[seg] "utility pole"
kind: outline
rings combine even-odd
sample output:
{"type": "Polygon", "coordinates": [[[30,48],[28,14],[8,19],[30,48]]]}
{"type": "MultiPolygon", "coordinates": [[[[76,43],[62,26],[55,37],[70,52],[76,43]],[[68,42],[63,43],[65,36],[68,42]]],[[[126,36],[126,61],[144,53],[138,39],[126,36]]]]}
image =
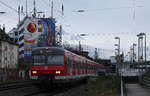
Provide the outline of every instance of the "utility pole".
{"type": "Polygon", "coordinates": [[[27,2],[28,4],[27,0],[26,1],[26,17],[28,17],[28,5],[27,2]]]}
{"type": "Polygon", "coordinates": [[[133,43],[133,61],[134,63],[136,58],[135,49],[136,45],[137,44],[133,43]]]}
{"type": "Polygon", "coordinates": [[[133,68],[135,68],[135,61],[136,57],[134,56],[136,56],[135,52],[135,48],[136,44],[134,42],[133,45],[133,68]]]}
{"type": "Polygon", "coordinates": [[[54,42],[56,43],[53,45],[62,46],[62,25],[60,25],[59,28],[59,30],[56,37],[56,40],[54,42]]]}
{"type": "Polygon", "coordinates": [[[138,63],[140,60],[140,38],[138,38],[138,63]]]}
{"type": "Polygon", "coordinates": [[[146,33],[145,36],[145,63],[147,59],[147,56],[146,51],[147,53],[146,46],[147,48],[146,43],[146,33]]]}
{"type": "Polygon", "coordinates": [[[81,42],[79,40],[79,50],[81,53],[82,49],[81,42]]]}
{"type": "Polygon", "coordinates": [[[118,50],[117,63],[117,70],[116,68],[118,76],[119,74],[120,62],[120,37],[115,37],[115,39],[118,39],[118,43],[119,44],[115,44],[115,47],[117,45],[118,46],[118,50]]]}
{"type": "Polygon", "coordinates": [[[20,24],[20,4],[18,7],[18,24],[20,24]]]}
{"type": "Polygon", "coordinates": [[[133,49],[131,45],[130,50],[130,60],[132,64],[133,61],[133,49]]]}
{"type": "Polygon", "coordinates": [[[145,40],[145,68],[147,72],[147,61],[146,63],[147,59],[147,51],[146,48],[147,50],[146,46],[147,48],[146,42],[146,38],[147,38],[145,33],[144,32],[145,40]]]}
{"type": "Polygon", "coordinates": [[[141,49],[140,53],[141,51],[140,61],[141,59],[142,70],[141,70],[143,74],[143,37],[140,37],[141,46],[140,50],[141,49]]]}
{"type": "Polygon", "coordinates": [[[33,5],[34,6],[33,13],[33,17],[36,17],[36,9],[35,4],[36,6],[35,1],[36,0],[34,0],[33,5]]]}
{"type": "Polygon", "coordinates": [[[94,57],[96,61],[98,58],[98,54],[97,50],[98,52],[97,48],[95,48],[95,52],[94,57]]]}
{"type": "MultiPolygon", "coordinates": [[[[140,58],[139,62],[140,60],[142,64],[141,63],[142,67],[142,74],[144,70],[143,67],[144,69],[144,64],[143,63],[147,64],[146,63],[146,35],[145,33],[140,33],[136,36],[140,37],[138,38],[139,40],[138,39],[139,45],[139,60],[140,58]],[[144,51],[145,55],[145,61],[144,59],[145,62],[143,62],[143,50],[144,52],[143,47],[143,36],[145,36],[145,45],[144,43],[145,47],[144,45],[145,49],[145,53],[144,51]]],[[[146,65],[145,66],[146,68],[146,65]]]]}
{"type": "Polygon", "coordinates": [[[51,5],[51,18],[53,18],[53,0],[52,0],[51,5]]]}

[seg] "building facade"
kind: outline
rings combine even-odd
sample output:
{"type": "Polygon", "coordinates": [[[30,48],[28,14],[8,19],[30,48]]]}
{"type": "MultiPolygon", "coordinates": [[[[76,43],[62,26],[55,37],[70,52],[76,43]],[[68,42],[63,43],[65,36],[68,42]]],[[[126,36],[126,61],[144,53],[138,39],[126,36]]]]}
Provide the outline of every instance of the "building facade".
{"type": "Polygon", "coordinates": [[[5,29],[3,28],[2,30],[0,27],[0,80],[5,80],[9,78],[10,77],[16,78],[15,76],[11,76],[13,75],[17,75],[18,61],[18,48],[19,46],[13,41],[15,40],[11,38],[8,36],[9,35],[5,33],[5,29]],[[16,72],[14,73],[12,74],[12,72],[16,72]]]}
{"type": "Polygon", "coordinates": [[[30,67],[32,63],[32,49],[38,47],[43,47],[54,46],[55,44],[55,34],[56,36],[55,29],[55,19],[53,18],[45,18],[29,17],[25,17],[17,26],[17,28],[14,28],[8,33],[10,37],[14,38],[14,39],[19,46],[19,74],[24,74],[24,75],[20,77],[26,77],[28,78],[30,76],[26,76],[30,73],[30,67]]]}

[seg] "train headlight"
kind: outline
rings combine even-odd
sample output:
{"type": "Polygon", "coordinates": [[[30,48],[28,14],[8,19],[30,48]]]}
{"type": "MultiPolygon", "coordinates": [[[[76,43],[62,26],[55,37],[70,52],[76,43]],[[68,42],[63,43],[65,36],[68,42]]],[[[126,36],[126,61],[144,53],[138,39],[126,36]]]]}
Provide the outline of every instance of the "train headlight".
{"type": "Polygon", "coordinates": [[[33,74],[36,74],[38,72],[36,71],[32,71],[33,74]]]}
{"type": "Polygon", "coordinates": [[[61,71],[57,71],[54,73],[59,74],[61,73],[61,71]]]}

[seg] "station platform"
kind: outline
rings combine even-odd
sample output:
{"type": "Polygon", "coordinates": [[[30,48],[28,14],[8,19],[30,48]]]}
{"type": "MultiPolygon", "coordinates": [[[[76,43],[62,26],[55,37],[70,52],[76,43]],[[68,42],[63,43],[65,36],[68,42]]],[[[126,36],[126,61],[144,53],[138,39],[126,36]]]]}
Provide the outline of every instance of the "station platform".
{"type": "Polygon", "coordinates": [[[128,96],[150,96],[150,89],[147,88],[137,83],[133,84],[125,84],[127,95],[128,96]]]}

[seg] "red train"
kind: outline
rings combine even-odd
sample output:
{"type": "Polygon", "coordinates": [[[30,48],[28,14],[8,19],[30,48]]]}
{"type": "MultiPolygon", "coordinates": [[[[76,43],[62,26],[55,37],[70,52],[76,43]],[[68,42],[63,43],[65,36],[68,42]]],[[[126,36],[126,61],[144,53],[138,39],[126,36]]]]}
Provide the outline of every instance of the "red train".
{"type": "Polygon", "coordinates": [[[32,77],[36,77],[39,79],[45,79],[50,80],[54,82],[59,82],[57,81],[65,82],[73,80],[82,79],[89,76],[96,76],[98,71],[104,69],[104,66],[86,58],[86,57],[81,56],[73,53],[69,51],[59,47],[38,47],[40,48],[35,48],[33,51],[33,64],[31,68],[31,73],[32,77]]]}

